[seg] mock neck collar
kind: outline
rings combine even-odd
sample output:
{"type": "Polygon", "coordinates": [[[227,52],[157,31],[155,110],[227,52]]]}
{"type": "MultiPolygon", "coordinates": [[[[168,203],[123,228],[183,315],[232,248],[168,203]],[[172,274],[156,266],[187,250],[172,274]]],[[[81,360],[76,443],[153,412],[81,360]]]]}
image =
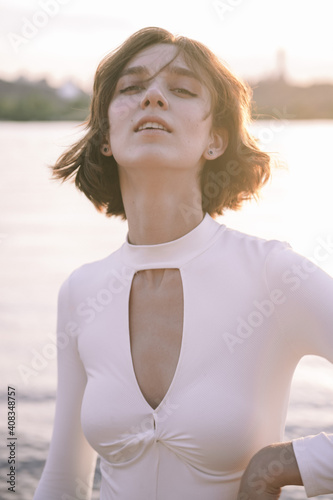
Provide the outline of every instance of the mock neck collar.
{"type": "Polygon", "coordinates": [[[213,241],[220,231],[225,229],[225,226],[217,223],[207,212],[202,221],[192,230],[183,236],[175,240],[159,244],[151,245],[135,245],[128,242],[128,232],[125,243],[121,246],[121,256],[123,261],[128,265],[137,269],[168,268],[178,268],[202,252],[211,245],[213,241]]]}

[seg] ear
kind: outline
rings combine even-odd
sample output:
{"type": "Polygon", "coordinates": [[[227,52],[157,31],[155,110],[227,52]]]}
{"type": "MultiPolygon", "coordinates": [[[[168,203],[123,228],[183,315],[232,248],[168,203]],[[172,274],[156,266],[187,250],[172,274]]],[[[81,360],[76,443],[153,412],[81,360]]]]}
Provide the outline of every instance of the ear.
{"type": "Polygon", "coordinates": [[[101,153],[105,156],[112,156],[112,151],[110,145],[107,143],[103,143],[100,148],[101,153]]]}
{"type": "Polygon", "coordinates": [[[208,147],[205,151],[203,155],[206,160],[212,160],[217,158],[222,155],[225,151],[228,145],[228,131],[224,128],[217,131],[211,132],[210,141],[208,147]]]}

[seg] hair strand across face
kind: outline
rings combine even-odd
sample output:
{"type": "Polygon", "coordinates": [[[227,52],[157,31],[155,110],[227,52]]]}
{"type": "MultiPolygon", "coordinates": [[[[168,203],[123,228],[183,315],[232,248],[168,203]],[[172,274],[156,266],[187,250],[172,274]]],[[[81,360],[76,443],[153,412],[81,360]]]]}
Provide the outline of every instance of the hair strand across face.
{"type": "Polygon", "coordinates": [[[200,174],[203,211],[213,216],[222,214],[225,209],[238,210],[244,201],[257,197],[260,189],[270,178],[270,156],[259,149],[256,140],[248,130],[251,112],[252,90],[231,72],[208,48],[199,42],[182,36],[175,36],[162,28],[151,27],[142,29],[131,36],[117,49],[105,57],[98,66],[95,77],[89,118],[84,124],[87,131],[84,137],[77,142],[63,154],[52,168],[54,178],[64,180],[74,177],[77,188],[82,191],[95,206],[109,216],[119,216],[126,219],[120,187],[117,164],[113,156],[104,156],[101,151],[102,144],[107,141],[109,130],[108,109],[118,81],[124,69],[134,56],[144,49],[157,44],[171,44],[177,48],[176,55],[169,64],[181,53],[190,68],[207,87],[211,95],[212,106],[211,108],[213,127],[216,131],[226,129],[229,138],[228,145],[223,155],[214,160],[206,161],[200,174]]]}

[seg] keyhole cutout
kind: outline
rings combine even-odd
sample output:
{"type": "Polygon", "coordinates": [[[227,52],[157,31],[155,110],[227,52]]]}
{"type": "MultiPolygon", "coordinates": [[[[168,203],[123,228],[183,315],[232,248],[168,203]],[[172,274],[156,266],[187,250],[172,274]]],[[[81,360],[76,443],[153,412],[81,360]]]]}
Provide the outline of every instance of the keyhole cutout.
{"type": "Polygon", "coordinates": [[[137,272],[133,278],[130,295],[129,306],[129,321],[131,352],[133,366],[139,389],[149,405],[155,410],[160,404],[166,395],[174,378],[179,359],[182,342],[183,330],[183,289],[181,275],[179,269],[151,269],[137,272]]]}

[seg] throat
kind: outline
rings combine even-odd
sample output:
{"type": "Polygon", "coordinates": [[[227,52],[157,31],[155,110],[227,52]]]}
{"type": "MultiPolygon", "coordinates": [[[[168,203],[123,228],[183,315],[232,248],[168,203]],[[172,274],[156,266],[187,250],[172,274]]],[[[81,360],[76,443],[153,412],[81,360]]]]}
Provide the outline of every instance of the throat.
{"type": "Polygon", "coordinates": [[[156,166],[151,168],[139,167],[125,172],[123,168],[119,168],[121,190],[128,224],[129,243],[136,245],[149,245],[160,244],[175,240],[183,236],[200,224],[204,217],[202,202],[201,191],[196,178],[192,173],[179,171],[175,168],[160,168],[156,166]]]}

